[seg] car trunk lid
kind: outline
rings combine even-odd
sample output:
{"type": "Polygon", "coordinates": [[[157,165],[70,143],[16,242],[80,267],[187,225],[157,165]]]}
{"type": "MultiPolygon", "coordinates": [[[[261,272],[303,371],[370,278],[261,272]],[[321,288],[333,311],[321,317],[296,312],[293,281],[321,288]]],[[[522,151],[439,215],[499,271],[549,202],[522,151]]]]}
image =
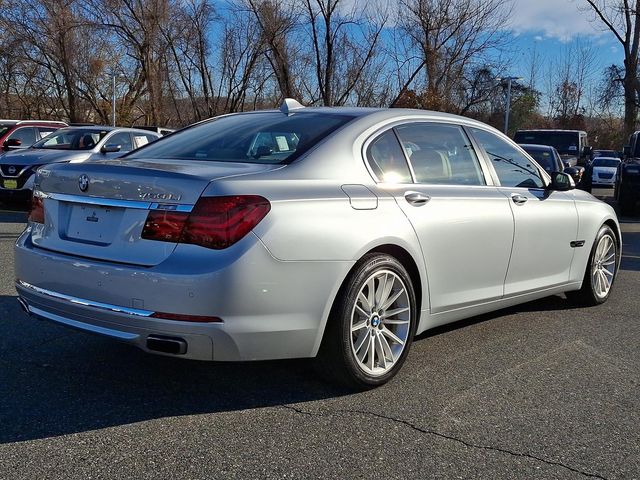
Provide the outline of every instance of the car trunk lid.
{"type": "Polygon", "coordinates": [[[32,242],[38,247],[62,253],[105,261],[150,266],[160,263],[172,253],[178,243],[164,242],[142,239],[141,234],[150,209],[190,211],[209,183],[225,177],[254,174],[274,169],[280,166],[216,162],[154,161],[146,161],[121,159],[80,164],[50,165],[40,169],[36,189],[44,195],[45,223],[32,225],[32,242]]]}

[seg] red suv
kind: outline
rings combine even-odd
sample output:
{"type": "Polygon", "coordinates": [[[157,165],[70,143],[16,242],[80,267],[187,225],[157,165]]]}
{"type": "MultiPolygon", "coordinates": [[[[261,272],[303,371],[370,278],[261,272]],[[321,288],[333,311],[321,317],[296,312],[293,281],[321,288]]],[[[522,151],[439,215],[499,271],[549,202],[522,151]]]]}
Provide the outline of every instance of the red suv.
{"type": "Polygon", "coordinates": [[[66,123],[58,121],[52,121],[30,120],[23,121],[13,120],[0,120],[0,147],[2,151],[6,151],[24,148],[27,148],[59,128],[66,127],[66,123]]]}

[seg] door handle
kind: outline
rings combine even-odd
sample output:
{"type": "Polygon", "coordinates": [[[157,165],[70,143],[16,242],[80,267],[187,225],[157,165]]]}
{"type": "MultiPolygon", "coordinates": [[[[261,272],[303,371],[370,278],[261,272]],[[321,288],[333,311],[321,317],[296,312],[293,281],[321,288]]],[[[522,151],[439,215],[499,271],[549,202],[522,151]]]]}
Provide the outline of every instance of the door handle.
{"type": "Polygon", "coordinates": [[[520,194],[513,193],[512,195],[511,193],[511,198],[514,203],[518,205],[522,205],[527,202],[528,198],[528,197],[525,196],[520,194]]]}
{"type": "Polygon", "coordinates": [[[427,203],[431,198],[430,196],[417,192],[406,192],[404,196],[408,203],[414,206],[421,206],[427,203]]]}

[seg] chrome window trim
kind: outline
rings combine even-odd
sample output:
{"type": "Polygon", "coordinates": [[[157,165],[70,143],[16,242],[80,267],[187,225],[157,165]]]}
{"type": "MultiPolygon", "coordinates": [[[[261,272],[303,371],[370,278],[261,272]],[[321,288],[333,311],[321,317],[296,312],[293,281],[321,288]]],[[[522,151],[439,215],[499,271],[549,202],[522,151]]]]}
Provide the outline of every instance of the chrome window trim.
{"type": "Polygon", "coordinates": [[[34,195],[42,198],[55,200],[64,202],[102,206],[108,207],[147,210],[163,210],[189,213],[193,210],[193,205],[183,204],[174,204],[167,202],[152,202],[131,200],[111,199],[70,194],[54,193],[46,193],[39,191],[35,191],[34,195]]]}
{"type": "Polygon", "coordinates": [[[380,185],[389,184],[389,182],[385,182],[377,177],[370,165],[367,156],[367,152],[370,145],[378,138],[389,130],[392,129],[408,164],[412,175],[413,183],[408,185],[441,186],[452,187],[477,188],[497,187],[496,180],[492,174],[492,167],[486,160],[484,153],[470,133],[466,128],[477,126],[463,121],[457,122],[447,119],[436,119],[417,117],[393,121],[380,126],[362,142],[361,151],[362,159],[366,169],[376,184],[380,185]],[[406,153],[395,131],[398,126],[402,126],[411,123],[421,123],[441,125],[446,125],[459,127],[470,140],[485,183],[480,185],[444,184],[417,183],[413,174],[413,169],[409,161],[406,156],[406,153]]]}
{"type": "Polygon", "coordinates": [[[122,313],[134,316],[145,317],[149,317],[155,312],[146,310],[119,306],[98,302],[88,300],[52,291],[35,286],[18,279],[16,282],[17,286],[47,297],[53,298],[57,300],[61,300],[71,304],[79,305],[117,313],[122,313]]]}

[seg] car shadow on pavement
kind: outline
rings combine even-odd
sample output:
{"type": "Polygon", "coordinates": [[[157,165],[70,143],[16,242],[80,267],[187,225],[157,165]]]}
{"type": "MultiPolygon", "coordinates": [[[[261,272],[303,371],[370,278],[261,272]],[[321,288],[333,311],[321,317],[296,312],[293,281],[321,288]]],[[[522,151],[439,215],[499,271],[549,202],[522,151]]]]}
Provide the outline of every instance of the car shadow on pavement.
{"type": "Polygon", "coordinates": [[[147,354],[133,347],[29,317],[21,311],[15,296],[0,296],[0,444],[52,437],[168,417],[268,407],[338,397],[352,392],[321,381],[308,360],[232,363],[199,362],[147,354]]]}

